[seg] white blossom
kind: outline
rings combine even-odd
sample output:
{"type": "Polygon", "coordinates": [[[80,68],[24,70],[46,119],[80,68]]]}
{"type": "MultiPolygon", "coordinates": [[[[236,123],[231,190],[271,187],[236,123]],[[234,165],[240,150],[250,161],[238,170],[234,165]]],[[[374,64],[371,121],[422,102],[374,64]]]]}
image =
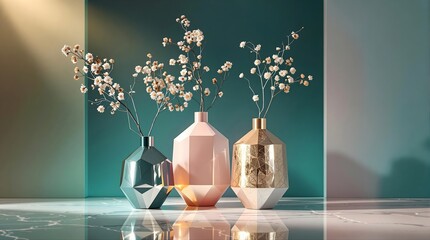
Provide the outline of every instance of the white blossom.
{"type": "Polygon", "coordinates": [[[90,64],[93,60],[93,54],[91,53],[87,53],[85,56],[86,61],[90,62],[90,64]]]}
{"type": "Polygon", "coordinates": [[[82,84],[80,87],[81,94],[82,93],[86,93],[88,90],[86,86],[82,84]]]}
{"type": "Polygon", "coordinates": [[[188,63],[188,59],[185,55],[181,54],[180,56],[179,54],[179,60],[181,64],[185,64],[188,63]]]}
{"type": "Polygon", "coordinates": [[[269,72],[265,72],[263,76],[266,80],[270,79],[271,75],[271,73],[269,72]]]}
{"type": "Polygon", "coordinates": [[[85,65],[82,69],[82,70],[84,73],[88,73],[88,67],[86,66],[85,65]]]}
{"type": "Polygon", "coordinates": [[[103,105],[99,105],[97,108],[97,111],[101,113],[103,113],[105,111],[105,107],[103,105]]]}
{"type": "Polygon", "coordinates": [[[101,83],[103,81],[101,76],[96,76],[98,77],[94,78],[94,85],[99,86],[101,83]]]}
{"type": "Polygon", "coordinates": [[[260,51],[261,49],[261,45],[259,44],[255,46],[257,47],[254,48],[255,51],[260,51]]]}
{"type": "Polygon", "coordinates": [[[210,89],[209,88],[205,88],[204,93],[205,96],[209,96],[210,94],[210,89]]]}
{"type": "Polygon", "coordinates": [[[76,64],[78,61],[77,57],[73,55],[71,58],[71,62],[74,64],[76,64]]]}
{"type": "Polygon", "coordinates": [[[290,73],[293,74],[295,74],[296,70],[294,67],[291,67],[290,69],[290,73]]]}
{"type": "Polygon", "coordinates": [[[192,98],[193,94],[190,92],[186,92],[188,93],[185,93],[183,97],[185,101],[190,101],[192,98]]]}
{"type": "Polygon", "coordinates": [[[180,72],[181,77],[182,76],[185,76],[187,74],[187,70],[186,69],[182,69],[180,72]]]}
{"type": "Polygon", "coordinates": [[[67,45],[64,45],[62,49],[61,48],[62,53],[66,56],[68,56],[68,55],[71,51],[71,47],[67,45]]]}
{"type": "Polygon", "coordinates": [[[251,74],[255,74],[256,72],[256,68],[251,68],[250,71],[251,74]]]}
{"type": "Polygon", "coordinates": [[[254,62],[255,63],[253,64],[257,66],[261,64],[261,61],[258,59],[257,58],[254,62]]]}
{"type": "Polygon", "coordinates": [[[151,72],[151,68],[147,66],[145,66],[142,68],[142,72],[145,74],[150,74],[151,72]]]}
{"type": "Polygon", "coordinates": [[[246,41],[244,41],[240,42],[240,46],[239,44],[240,48],[245,48],[246,44],[246,41]]]}
{"type": "Polygon", "coordinates": [[[114,96],[115,94],[115,89],[111,88],[110,88],[108,92],[109,92],[109,96],[114,96]]]}
{"type": "Polygon", "coordinates": [[[174,59],[170,59],[169,61],[169,65],[174,66],[176,64],[176,60],[174,59]]]}
{"type": "Polygon", "coordinates": [[[199,85],[194,85],[193,88],[194,91],[197,91],[199,89],[199,85]]]}
{"type": "Polygon", "coordinates": [[[275,86],[271,86],[270,88],[273,92],[275,90],[275,86]]]}
{"type": "Polygon", "coordinates": [[[157,96],[157,93],[154,91],[153,90],[150,94],[150,98],[153,100],[156,100],[157,96]]]}
{"type": "Polygon", "coordinates": [[[243,78],[244,76],[243,72],[242,74],[241,72],[239,75],[239,78],[243,78]]]}
{"type": "Polygon", "coordinates": [[[139,65],[135,67],[135,71],[136,73],[140,73],[142,71],[142,67],[139,65]]]}
{"type": "Polygon", "coordinates": [[[125,99],[124,94],[125,93],[121,92],[117,94],[119,95],[118,96],[117,99],[120,100],[120,101],[125,99]]]}
{"type": "Polygon", "coordinates": [[[102,66],[104,70],[107,70],[111,68],[110,64],[108,63],[104,63],[102,66]]]}
{"type": "Polygon", "coordinates": [[[312,81],[313,80],[313,76],[311,75],[309,75],[308,78],[308,80],[312,81]]]}
{"type": "Polygon", "coordinates": [[[281,70],[280,72],[279,70],[279,74],[281,77],[285,77],[288,73],[288,71],[286,70],[281,70]]]}
{"type": "Polygon", "coordinates": [[[280,90],[284,90],[285,86],[285,84],[284,83],[280,83],[278,87],[279,87],[280,90]]]}
{"type": "Polygon", "coordinates": [[[259,96],[258,95],[254,95],[252,98],[253,101],[255,102],[259,101],[259,96]]]}
{"type": "Polygon", "coordinates": [[[105,76],[103,80],[105,83],[112,84],[113,80],[110,76],[105,76]]]}
{"type": "Polygon", "coordinates": [[[223,96],[223,92],[221,90],[219,93],[218,91],[218,96],[221,98],[223,96]]]}

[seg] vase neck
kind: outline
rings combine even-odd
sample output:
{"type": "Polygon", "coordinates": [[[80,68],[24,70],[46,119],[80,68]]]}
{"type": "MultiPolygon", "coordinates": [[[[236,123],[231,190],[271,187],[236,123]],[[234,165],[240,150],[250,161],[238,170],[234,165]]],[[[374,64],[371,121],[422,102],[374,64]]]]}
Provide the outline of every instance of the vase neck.
{"type": "Polygon", "coordinates": [[[154,137],[152,136],[145,136],[141,137],[141,146],[144,147],[153,147],[154,145],[154,137]]]}
{"type": "Polygon", "coordinates": [[[207,122],[208,120],[208,113],[206,112],[196,112],[194,113],[195,121],[196,122],[207,122]]]}
{"type": "Polygon", "coordinates": [[[252,121],[252,128],[255,129],[266,129],[266,118],[253,118],[252,121]]]}

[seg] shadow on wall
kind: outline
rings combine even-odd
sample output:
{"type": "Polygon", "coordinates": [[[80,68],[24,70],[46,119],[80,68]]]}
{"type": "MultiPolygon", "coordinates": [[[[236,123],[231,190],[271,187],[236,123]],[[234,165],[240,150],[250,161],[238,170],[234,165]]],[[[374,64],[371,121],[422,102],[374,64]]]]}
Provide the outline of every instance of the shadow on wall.
{"type": "MultiPolygon", "coordinates": [[[[430,181],[430,163],[429,159],[420,159],[413,157],[403,157],[394,161],[389,175],[381,179],[381,183],[380,196],[385,197],[430,197],[430,189],[429,185],[430,181]]],[[[426,150],[430,152],[430,137],[423,143],[426,150]]]]}
{"type": "Polygon", "coordinates": [[[364,166],[358,161],[351,158],[341,153],[335,152],[328,152],[327,155],[327,197],[332,198],[342,198],[365,197],[375,197],[379,190],[379,178],[374,172],[364,166]]]}
{"type": "MultiPolygon", "coordinates": [[[[430,165],[425,159],[421,159],[414,157],[402,157],[392,161],[391,169],[388,175],[380,175],[362,165],[357,161],[341,153],[329,152],[327,155],[327,197],[332,198],[351,198],[358,197],[367,198],[365,197],[374,198],[378,197],[389,198],[399,198],[430,197],[430,188],[428,184],[430,181],[430,165]]],[[[430,146],[426,143],[426,147],[430,152],[430,146]]]]}

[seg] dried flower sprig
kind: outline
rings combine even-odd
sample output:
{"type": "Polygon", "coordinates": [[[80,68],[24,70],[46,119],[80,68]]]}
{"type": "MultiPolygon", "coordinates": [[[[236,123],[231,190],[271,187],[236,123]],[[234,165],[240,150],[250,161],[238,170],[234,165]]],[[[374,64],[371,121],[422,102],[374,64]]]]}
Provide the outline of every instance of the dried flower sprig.
{"type": "Polygon", "coordinates": [[[159,71],[160,64],[164,69],[164,63],[151,60],[152,56],[150,53],[148,55],[149,59],[141,71],[145,75],[144,82],[149,87],[153,87],[147,91],[155,101],[159,101],[156,95],[162,96],[157,89],[155,89],[152,82],[147,80],[155,77],[152,73],[157,72],[162,75],[157,77],[162,80],[163,84],[167,86],[171,96],[175,96],[177,102],[174,106],[170,99],[166,102],[167,106],[170,111],[177,110],[181,110],[188,106],[188,102],[192,100],[198,103],[200,112],[207,111],[213,107],[217,99],[223,96],[222,88],[225,81],[232,66],[231,62],[227,61],[216,71],[219,77],[213,77],[211,81],[203,80],[211,77],[205,76],[210,73],[210,68],[203,64],[203,53],[205,38],[203,32],[199,29],[190,30],[191,23],[185,15],[180,16],[182,17],[176,19],[184,31],[183,40],[175,42],[170,37],[164,37],[162,41],[162,46],[176,46],[181,52],[176,59],[170,59],[168,65],[173,68],[178,67],[181,69],[177,78],[173,74],[170,75],[165,72],[159,71]],[[180,82],[173,85],[168,82],[172,79],[176,79],[180,82]],[[198,98],[192,93],[195,92],[198,98]],[[211,92],[211,87],[215,88],[211,92]]]}
{"type": "Polygon", "coordinates": [[[253,66],[250,70],[250,76],[256,76],[261,96],[261,102],[260,100],[260,96],[253,86],[256,84],[243,73],[239,73],[239,78],[245,79],[252,94],[252,98],[258,110],[258,117],[261,118],[261,117],[265,118],[272,104],[273,99],[280,93],[290,93],[291,85],[297,83],[304,86],[309,86],[309,84],[313,79],[312,75],[305,76],[305,74],[301,74],[296,77],[296,68],[293,66],[294,58],[286,56],[286,51],[289,51],[293,42],[299,38],[299,32],[303,30],[303,28],[288,35],[286,44],[282,43],[281,46],[276,47],[274,55],[262,58],[261,53],[261,44],[256,45],[251,42],[245,41],[240,42],[239,47],[242,48],[248,48],[255,57],[253,61],[253,66]],[[270,92],[268,97],[267,95],[267,86],[270,92]]]}
{"type": "MultiPolygon", "coordinates": [[[[107,108],[110,108],[110,113],[114,114],[119,111],[127,114],[129,129],[138,135],[142,137],[144,136],[133,96],[135,93],[134,89],[135,81],[130,85],[130,89],[126,92],[111,76],[111,73],[114,67],[114,59],[101,58],[93,55],[92,53],[85,53],[83,49],[77,44],[73,48],[65,44],[61,50],[64,55],[69,56],[73,64],[77,65],[79,61],[83,62],[83,66],[81,68],[77,66],[74,69],[74,80],[78,80],[82,77],[87,77],[91,82],[91,90],[97,91],[101,97],[93,100],[89,100],[90,103],[97,106],[97,111],[101,113],[105,112],[107,108]],[[131,103],[126,102],[126,94],[128,98],[131,103]],[[132,128],[130,119],[136,127],[132,128]]],[[[88,87],[81,83],[80,90],[84,94],[88,92],[88,87]]]]}
{"type": "Polygon", "coordinates": [[[183,111],[188,105],[188,101],[190,101],[192,97],[192,92],[184,92],[184,82],[175,79],[177,78],[164,70],[164,63],[152,60],[152,55],[148,53],[147,56],[148,59],[143,67],[139,65],[135,67],[135,73],[132,75],[135,82],[139,74],[144,74],[143,82],[146,86],[146,91],[149,95],[151,99],[155,101],[157,106],[157,111],[150,127],[149,134],[150,134],[157,118],[160,113],[166,110],[173,111],[183,111]]]}

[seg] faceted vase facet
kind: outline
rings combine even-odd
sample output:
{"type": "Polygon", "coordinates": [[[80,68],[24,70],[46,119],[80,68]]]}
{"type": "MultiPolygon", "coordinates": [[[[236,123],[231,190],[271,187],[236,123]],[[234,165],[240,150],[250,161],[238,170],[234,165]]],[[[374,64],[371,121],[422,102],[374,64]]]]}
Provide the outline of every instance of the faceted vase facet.
{"type": "Polygon", "coordinates": [[[231,187],[246,208],[255,209],[266,209],[273,208],[287,190],[289,185],[288,180],[286,153],[286,148],[284,143],[278,138],[266,129],[266,119],[255,118],[253,121],[253,129],[234,144],[233,149],[232,168],[231,187]]]}
{"type": "Polygon", "coordinates": [[[172,162],[154,147],[153,142],[153,137],[144,137],[142,140],[142,146],[137,149],[123,161],[123,167],[121,179],[120,188],[134,208],[144,209],[151,208],[158,208],[162,205],[174,186],[172,162]]]}
{"type": "Polygon", "coordinates": [[[230,180],[229,146],[227,137],[226,138],[207,122],[207,112],[195,112],[195,122],[177,137],[174,139],[173,158],[173,169],[175,180],[175,187],[188,206],[214,206],[229,186],[230,180]]]}

